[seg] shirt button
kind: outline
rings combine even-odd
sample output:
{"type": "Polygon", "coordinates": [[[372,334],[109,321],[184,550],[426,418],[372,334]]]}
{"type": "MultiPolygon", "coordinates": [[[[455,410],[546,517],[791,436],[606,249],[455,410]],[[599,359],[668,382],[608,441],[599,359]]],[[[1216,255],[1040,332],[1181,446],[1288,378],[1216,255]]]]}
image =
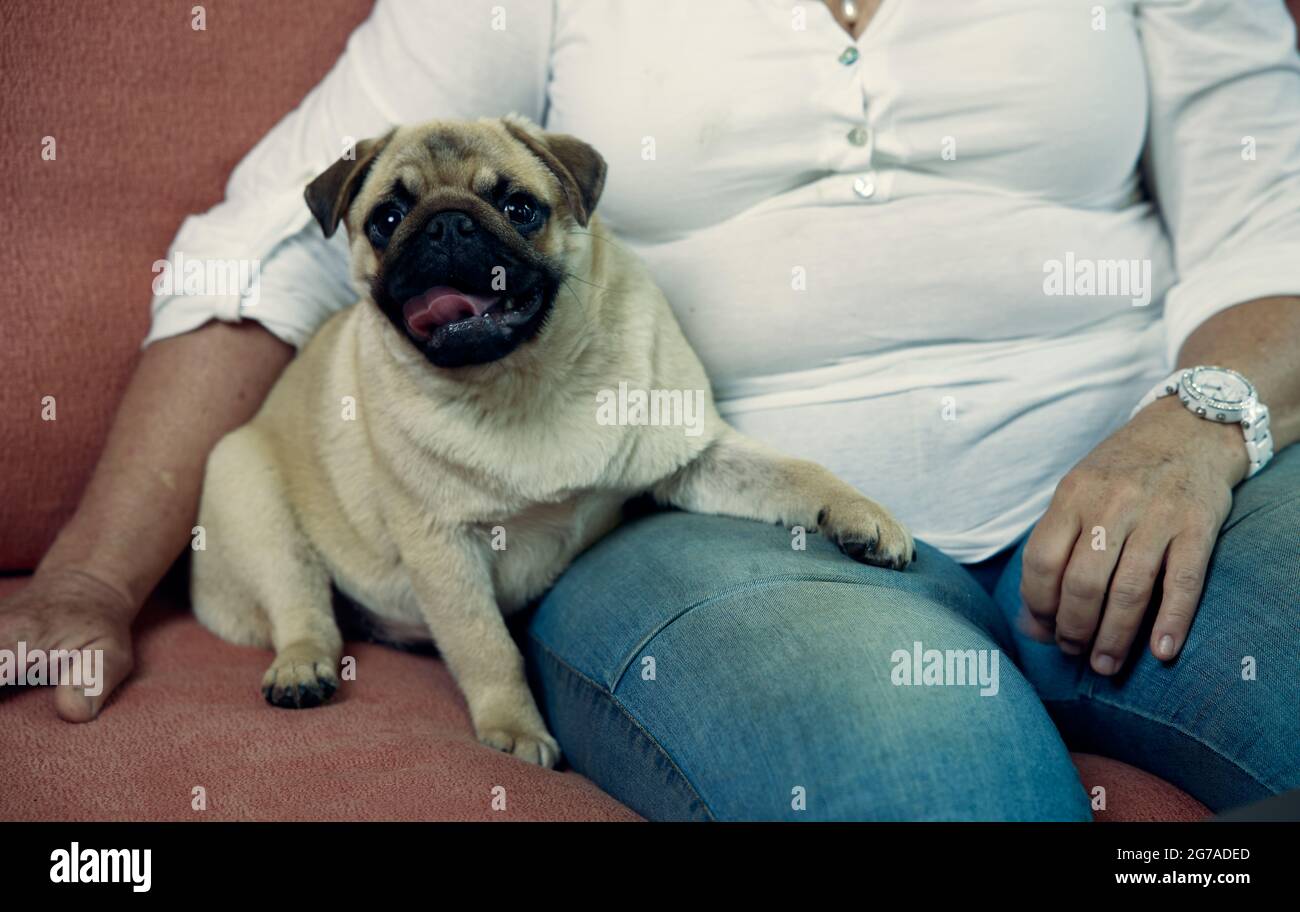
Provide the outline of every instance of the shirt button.
{"type": "Polygon", "coordinates": [[[854,192],[862,199],[869,199],[875,194],[874,174],[870,172],[855,179],[853,185],[854,192]]]}
{"type": "Polygon", "coordinates": [[[838,59],[842,65],[849,66],[855,63],[859,58],[859,53],[856,47],[848,46],[842,53],[838,59]]]}
{"type": "Polygon", "coordinates": [[[847,139],[850,144],[860,147],[867,143],[869,132],[864,126],[857,126],[848,132],[847,139]]]}

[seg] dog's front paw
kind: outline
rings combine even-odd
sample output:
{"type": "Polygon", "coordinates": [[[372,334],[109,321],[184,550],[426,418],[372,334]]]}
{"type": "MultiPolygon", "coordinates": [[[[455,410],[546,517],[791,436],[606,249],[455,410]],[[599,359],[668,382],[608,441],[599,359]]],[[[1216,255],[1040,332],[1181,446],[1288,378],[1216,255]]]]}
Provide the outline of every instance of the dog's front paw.
{"type": "Polygon", "coordinates": [[[304,657],[291,650],[278,655],[264,676],[262,683],[262,692],[268,703],[281,708],[305,708],[318,706],[327,701],[338,688],[338,678],[334,668],[335,662],[330,656],[304,657]]]}
{"type": "Polygon", "coordinates": [[[842,552],[859,562],[901,571],[916,558],[915,544],[909,531],[884,508],[867,498],[861,497],[834,503],[820,510],[817,521],[819,531],[835,542],[842,552]]]}
{"type": "Polygon", "coordinates": [[[477,736],[480,743],[545,768],[553,768],[561,756],[558,744],[542,724],[532,725],[525,723],[478,728],[477,736]]]}

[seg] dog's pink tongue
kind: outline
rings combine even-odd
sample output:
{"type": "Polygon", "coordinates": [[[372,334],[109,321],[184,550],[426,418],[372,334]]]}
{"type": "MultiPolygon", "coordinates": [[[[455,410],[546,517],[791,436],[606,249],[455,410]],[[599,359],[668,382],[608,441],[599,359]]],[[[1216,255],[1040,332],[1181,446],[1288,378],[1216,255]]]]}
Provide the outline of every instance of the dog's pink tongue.
{"type": "Polygon", "coordinates": [[[436,286],[403,304],[403,315],[408,327],[418,336],[427,337],[434,329],[463,318],[481,315],[499,301],[500,297],[470,294],[449,286],[436,286]]]}

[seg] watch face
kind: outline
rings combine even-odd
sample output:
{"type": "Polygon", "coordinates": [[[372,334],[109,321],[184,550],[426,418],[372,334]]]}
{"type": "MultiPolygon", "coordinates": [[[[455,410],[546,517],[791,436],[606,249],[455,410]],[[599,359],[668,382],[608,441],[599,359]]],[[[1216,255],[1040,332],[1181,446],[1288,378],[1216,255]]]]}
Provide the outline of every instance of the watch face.
{"type": "Polygon", "coordinates": [[[1254,390],[1250,383],[1240,374],[1229,369],[1214,367],[1199,367],[1191,372],[1190,382],[1191,390],[1199,398],[1211,400],[1213,404],[1217,404],[1231,408],[1241,408],[1246,401],[1254,396],[1254,390]]]}

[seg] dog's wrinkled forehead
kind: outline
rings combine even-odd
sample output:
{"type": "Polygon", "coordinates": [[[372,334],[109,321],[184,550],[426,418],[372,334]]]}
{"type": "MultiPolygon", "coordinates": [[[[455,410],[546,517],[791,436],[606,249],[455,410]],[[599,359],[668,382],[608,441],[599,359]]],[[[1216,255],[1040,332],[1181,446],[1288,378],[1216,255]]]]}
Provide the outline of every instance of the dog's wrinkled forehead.
{"type": "Polygon", "coordinates": [[[306,202],[327,238],[347,219],[350,230],[358,227],[366,214],[387,195],[402,195],[404,206],[444,192],[466,194],[484,201],[495,191],[498,202],[503,192],[522,191],[585,228],[603,191],[607,163],[592,146],[573,136],[547,132],[515,114],[500,118],[469,122],[437,121],[419,126],[394,129],[386,135],[356,142],[355,148],[318,175],[303,189],[306,202]]]}
{"type": "Polygon", "coordinates": [[[506,181],[525,189],[549,204],[556,205],[561,201],[562,190],[556,177],[536,155],[501,126],[488,123],[437,125],[399,129],[377,158],[353,210],[364,212],[399,186],[416,199],[424,198],[441,189],[458,190],[484,197],[506,181]]]}

